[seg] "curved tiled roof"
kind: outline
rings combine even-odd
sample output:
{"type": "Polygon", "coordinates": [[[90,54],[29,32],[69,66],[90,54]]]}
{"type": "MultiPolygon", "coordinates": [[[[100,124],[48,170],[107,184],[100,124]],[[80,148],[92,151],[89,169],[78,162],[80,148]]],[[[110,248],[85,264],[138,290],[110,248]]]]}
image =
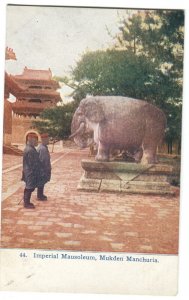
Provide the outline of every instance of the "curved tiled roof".
{"type": "Polygon", "coordinates": [[[52,73],[50,69],[50,68],[47,70],[38,70],[30,69],[26,67],[25,67],[22,74],[20,75],[15,75],[15,78],[18,79],[27,79],[40,80],[38,79],[43,80],[52,80],[52,73]]]}

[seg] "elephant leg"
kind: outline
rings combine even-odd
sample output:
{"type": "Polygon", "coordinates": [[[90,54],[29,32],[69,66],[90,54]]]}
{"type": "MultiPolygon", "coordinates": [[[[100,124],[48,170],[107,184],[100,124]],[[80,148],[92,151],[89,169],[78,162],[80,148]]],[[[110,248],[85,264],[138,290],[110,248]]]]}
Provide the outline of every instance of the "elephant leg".
{"type": "Polygon", "coordinates": [[[141,161],[143,154],[143,149],[141,148],[139,148],[134,155],[134,158],[137,163],[139,163],[141,161]]]}
{"type": "Polygon", "coordinates": [[[100,142],[99,142],[98,146],[98,150],[97,154],[95,158],[96,161],[108,161],[109,159],[109,148],[100,142]]]}
{"type": "Polygon", "coordinates": [[[143,164],[156,164],[158,161],[156,153],[157,149],[157,146],[155,145],[153,146],[143,145],[143,156],[141,162],[143,164]]]}

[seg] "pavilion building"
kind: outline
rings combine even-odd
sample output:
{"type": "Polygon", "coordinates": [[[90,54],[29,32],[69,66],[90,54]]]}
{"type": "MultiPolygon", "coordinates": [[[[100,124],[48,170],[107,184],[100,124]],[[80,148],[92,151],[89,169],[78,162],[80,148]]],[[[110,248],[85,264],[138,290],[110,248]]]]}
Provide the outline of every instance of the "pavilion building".
{"type": "MultiPolygon", "coordinates": [[[[17,149],[11,145],[12,139],[12,103],[9,101],[11,93],[14,97],[17,97],[18,93],[22,91],[23,89],[13,78],[13,77],[6,72],[5,73],[5,78],[4,83],[5,81],[4,90],[4,112],[3,119],[4,117],[3,134],[3,152],[6,153],[18,155],[22,155],[22,151],[18,149],[17,149]]],[[[15,53],[12,48],[6,47],[5,55],[5,59],[8,60],[17,60],[16,57],[15,53]]]]}
{"type": "Polygon", "coordinates": [[[25,67],[22,74],[20,75],[11,76],[18,86],[20,86],[23,88],[16,95],[16,101],[12,105],[12,144],[21,144],[25,143],[28,133],[35,132],[39,137],[39,134],[34,127],[32,123],[40,114],[44,109],[49,108],[56,106],[61,99],[60,94],[56,89],[60,88],[59,83],[52,78],[52,73],[50,69],[46,70],[35,70],[25,67]]]}

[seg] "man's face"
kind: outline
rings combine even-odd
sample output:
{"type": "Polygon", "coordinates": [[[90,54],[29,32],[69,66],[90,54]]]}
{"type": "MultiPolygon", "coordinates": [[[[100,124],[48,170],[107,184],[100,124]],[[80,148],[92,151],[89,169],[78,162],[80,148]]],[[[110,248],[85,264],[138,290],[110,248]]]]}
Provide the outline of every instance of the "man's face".
{"type": "Polygon", "coordinates": [[[49,137],[46,137],[41,139],[42,143],[42,144],[47,145],[49,144],[49,137]]]}
{"type": "Polygon", "coordinates": [[[30,144],[31,145],[35,147],[38,145],[38,139],[34,137],[30,138],[29,137],[28,141],[30,144]]]}

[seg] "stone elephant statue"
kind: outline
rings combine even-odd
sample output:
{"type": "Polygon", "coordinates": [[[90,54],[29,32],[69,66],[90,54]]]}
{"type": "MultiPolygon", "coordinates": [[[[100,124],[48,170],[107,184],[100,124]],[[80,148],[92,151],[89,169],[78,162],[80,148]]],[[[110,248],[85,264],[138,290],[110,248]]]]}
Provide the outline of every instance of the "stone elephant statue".
{"type": "Polygon", "coordinates": [[[74,138],[75,143],[82,148],[88,147],[92,143],[96,142],[98,150],[97,154],[95,158],[98,161],[108,161],[110,150],[115,149],[126,150],[130,153],[135,153],[139,152],[139,156],[142,164],[153,164],[158,162],[156,153],[158,145],[163,142],[166,126],[166,117],[162,110],[151,104],[145,101],[125,97],[115,96],[92,96],[81,100],[79,106],[75,112],[72,121],[70,138],[74,138]]]}

